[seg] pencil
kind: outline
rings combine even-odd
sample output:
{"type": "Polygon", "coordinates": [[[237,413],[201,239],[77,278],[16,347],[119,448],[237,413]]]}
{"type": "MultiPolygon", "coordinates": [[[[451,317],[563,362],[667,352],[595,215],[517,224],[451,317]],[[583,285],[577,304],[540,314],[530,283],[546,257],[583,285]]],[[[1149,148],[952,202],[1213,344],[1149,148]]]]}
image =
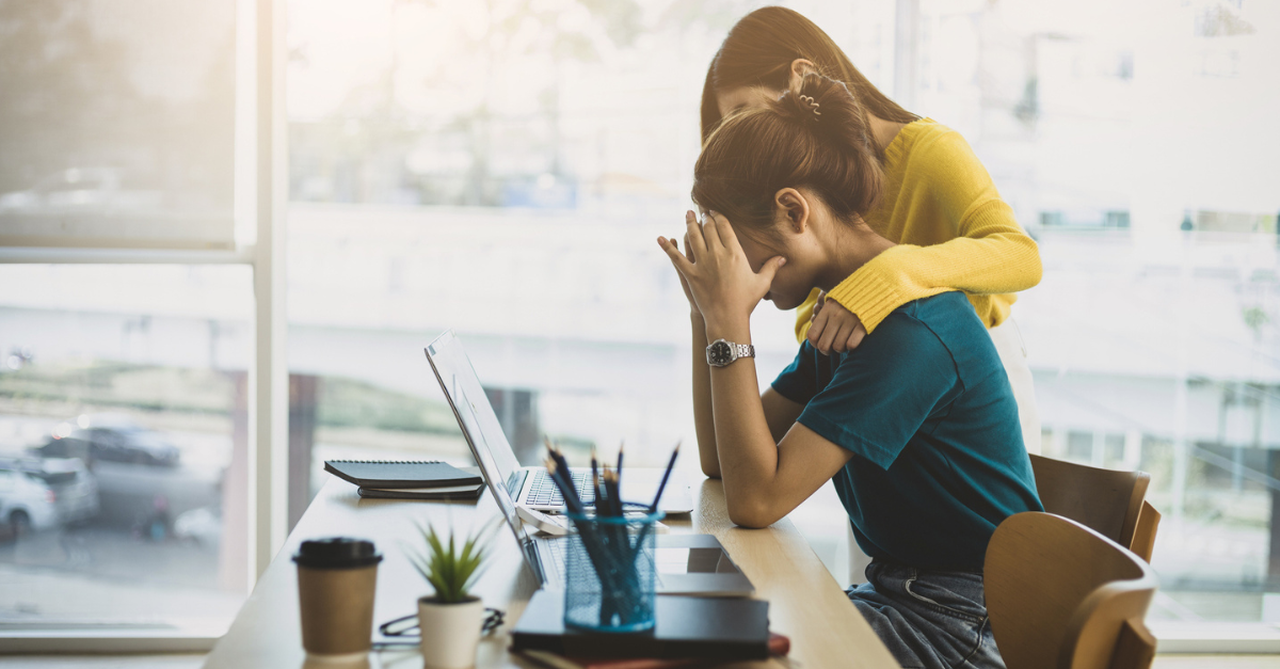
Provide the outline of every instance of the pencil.
{"type": "Polygon", "coordinates": [[[658,488],[653,502],[648,509],[648,513],[652,514],[657,510],[660,500],[667,484],[678,455],[681,443],[679,441],[674,449],[658,488]]]}
{"type": "MultiPolygon", "coordinates": [[[[607,515],[614,516],[622,516],[622,505],[618,490],[618,478],[616,473],[609,470],[606,465],[603,476],[605,484],[606,493],[609,497],[606,511],[607,515]]],[[[599,513],[599,506],[596,511],[599,513]]]]}
{"type": "Polygon", "coordinates": [[[558,448],[553,447],[551,442],[544,434],[544,442],[547,447],[551,457],[556,463],[562,474],[563,481],[574,498],[581,502],[581,497],[573,482],[570,468],[565,458],[558,448]]]}
{"type": "Polygon", "coordinates": [[[600,505],[602,497],[601,493],[600,480],[597,457],[595,448],[593,446],[592,450],[591,465],[593,494],[594,494],[593,505],[599,514],[600,505]]]}
{"type": "Polygon", "coordinates": [[[566,507],[571,511],[578,514],[584,513],[582,503],[572,486],[571,482],[566,483],[566,477],[562,476],[560,469],[556,461],[552,458],[547,458],[545,464],[549,475],[560,490],[564,499],[566,507]]]}

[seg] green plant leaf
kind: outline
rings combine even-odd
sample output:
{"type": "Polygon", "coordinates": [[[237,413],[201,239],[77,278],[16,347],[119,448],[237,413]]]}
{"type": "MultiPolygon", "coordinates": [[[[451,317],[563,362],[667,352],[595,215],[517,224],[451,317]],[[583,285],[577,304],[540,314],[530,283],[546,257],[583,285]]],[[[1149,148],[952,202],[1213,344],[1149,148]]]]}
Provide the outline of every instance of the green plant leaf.
{"type": "Polygon", "coordinates": [[[445,603],[459,602],[467,598],[471,587],[487,565],[486,559],[489,545],[501,519],[496,520],[474,531],[460,545],[451,531],[446,542],[433,526],[416,525],[426,544],[426,553],[406,548],[406,554],[414,567],[434,589],[438,600],[445,603]]]}

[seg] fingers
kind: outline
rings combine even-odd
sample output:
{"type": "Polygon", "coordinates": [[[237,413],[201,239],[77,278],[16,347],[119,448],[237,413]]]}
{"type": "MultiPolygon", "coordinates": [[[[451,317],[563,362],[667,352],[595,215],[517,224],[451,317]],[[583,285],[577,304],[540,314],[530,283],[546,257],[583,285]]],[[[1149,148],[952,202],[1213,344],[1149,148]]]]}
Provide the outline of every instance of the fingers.
{"type": "Polygon", "coordinates": [[[766,280],[771,283],[778,270],[787,262],[784,256],[776,256],[766,261],[757,274],[762,280],[766,280]]]}
{"type": "Polygon", "coordinates": [[[660,246],[670,259],[675,268],[682,274],[686,273],[692,269],[693,265],[679,249],[678,245],[672,240],[662,237],[658,237],[658,242],[660,246]]]}
{"type": "Polygon", "coordinates": [[[705,214],[703,224],[700,226],[701,232],[705,239],[706,247],[709,250],[716,246],[725,246],[721,236],[717,220],[717,213],[709,211],[705,214]]]}
{"type": "Polygon", "coordinates": [[[805,339],[816,349],[829,320],[826,314],[818,313],[816,311],[811,320],[811,324],[805,339]]]}
{"type": "Polygon", "coordinates": [[[703,257],[707,250],[706,241],[703,234],[703,228],[692,211],[686,211],[686,244],[687,248],[691,248],[693,257],[703,257]]]}
{"type": "Polygon", "coordinates": [[[827,354],[834,354],[843,353],[849,350],[847,345],[851,334],[855,328],[854,323],[845,320],[841,320],[831,324],[828,328],[836,331],[832,339],[831,349],[827,354]]]}
{"type": "Polygon", "coordinates": [[[727,218],[716,212],[709,212],[715,227],[719,240],[725,248],[734,251],[740,250],[740,246],[735,232],[727,218]]]}
{"type": "Polygon", "coordinates": [[[867,335],[865,328],[860,323],[850,334],[846,343],[846,350],[851,351],[859,346],[867,335]]]}
{"type": "Polygon", "coordinates": [[[696,262],[696,258],[693,253],[692,249],[690,245],[690,239],[687,232],[684,237],[684,251],[687,259],[691,262],[696,262]]]}
{"type": "Polygon", "coordinates": [[[840,323],[827,320],[824,324],[824,327],[818,338],[817,343],[813,345],[824,355],[830,355],[832,351],[832,346],[840,332],[840,323]]]}

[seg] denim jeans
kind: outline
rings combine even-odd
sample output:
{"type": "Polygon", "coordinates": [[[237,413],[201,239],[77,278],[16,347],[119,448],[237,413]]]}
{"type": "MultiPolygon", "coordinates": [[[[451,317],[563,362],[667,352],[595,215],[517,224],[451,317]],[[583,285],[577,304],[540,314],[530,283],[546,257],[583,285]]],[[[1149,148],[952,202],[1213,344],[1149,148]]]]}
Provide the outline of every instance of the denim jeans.
{"type": "Polygon", "coordinates": [[[867,582],[847,589],[849,598],[904,669],[1003,669],[1004,664],[996,647],[985,608],[982,574],[978,572],[949,572],[924,570],[875,560],[866,569],[867,582]]]}

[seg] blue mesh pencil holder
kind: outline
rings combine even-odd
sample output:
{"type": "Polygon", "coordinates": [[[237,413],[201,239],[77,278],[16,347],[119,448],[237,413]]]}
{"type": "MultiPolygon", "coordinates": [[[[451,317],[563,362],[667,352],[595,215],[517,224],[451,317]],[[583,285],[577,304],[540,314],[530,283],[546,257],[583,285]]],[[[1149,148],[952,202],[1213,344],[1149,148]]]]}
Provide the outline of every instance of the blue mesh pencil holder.
{"type": "Polygon", "coordinates": [[[568,627],[591,631],[621,633],[646,631],[654,628],[655,575],[655,526],[664,516],[663,512],[627,517],[604,517],[566,513],[576,530],[569,538],[566,555],[564,624],[568,627]]]}

